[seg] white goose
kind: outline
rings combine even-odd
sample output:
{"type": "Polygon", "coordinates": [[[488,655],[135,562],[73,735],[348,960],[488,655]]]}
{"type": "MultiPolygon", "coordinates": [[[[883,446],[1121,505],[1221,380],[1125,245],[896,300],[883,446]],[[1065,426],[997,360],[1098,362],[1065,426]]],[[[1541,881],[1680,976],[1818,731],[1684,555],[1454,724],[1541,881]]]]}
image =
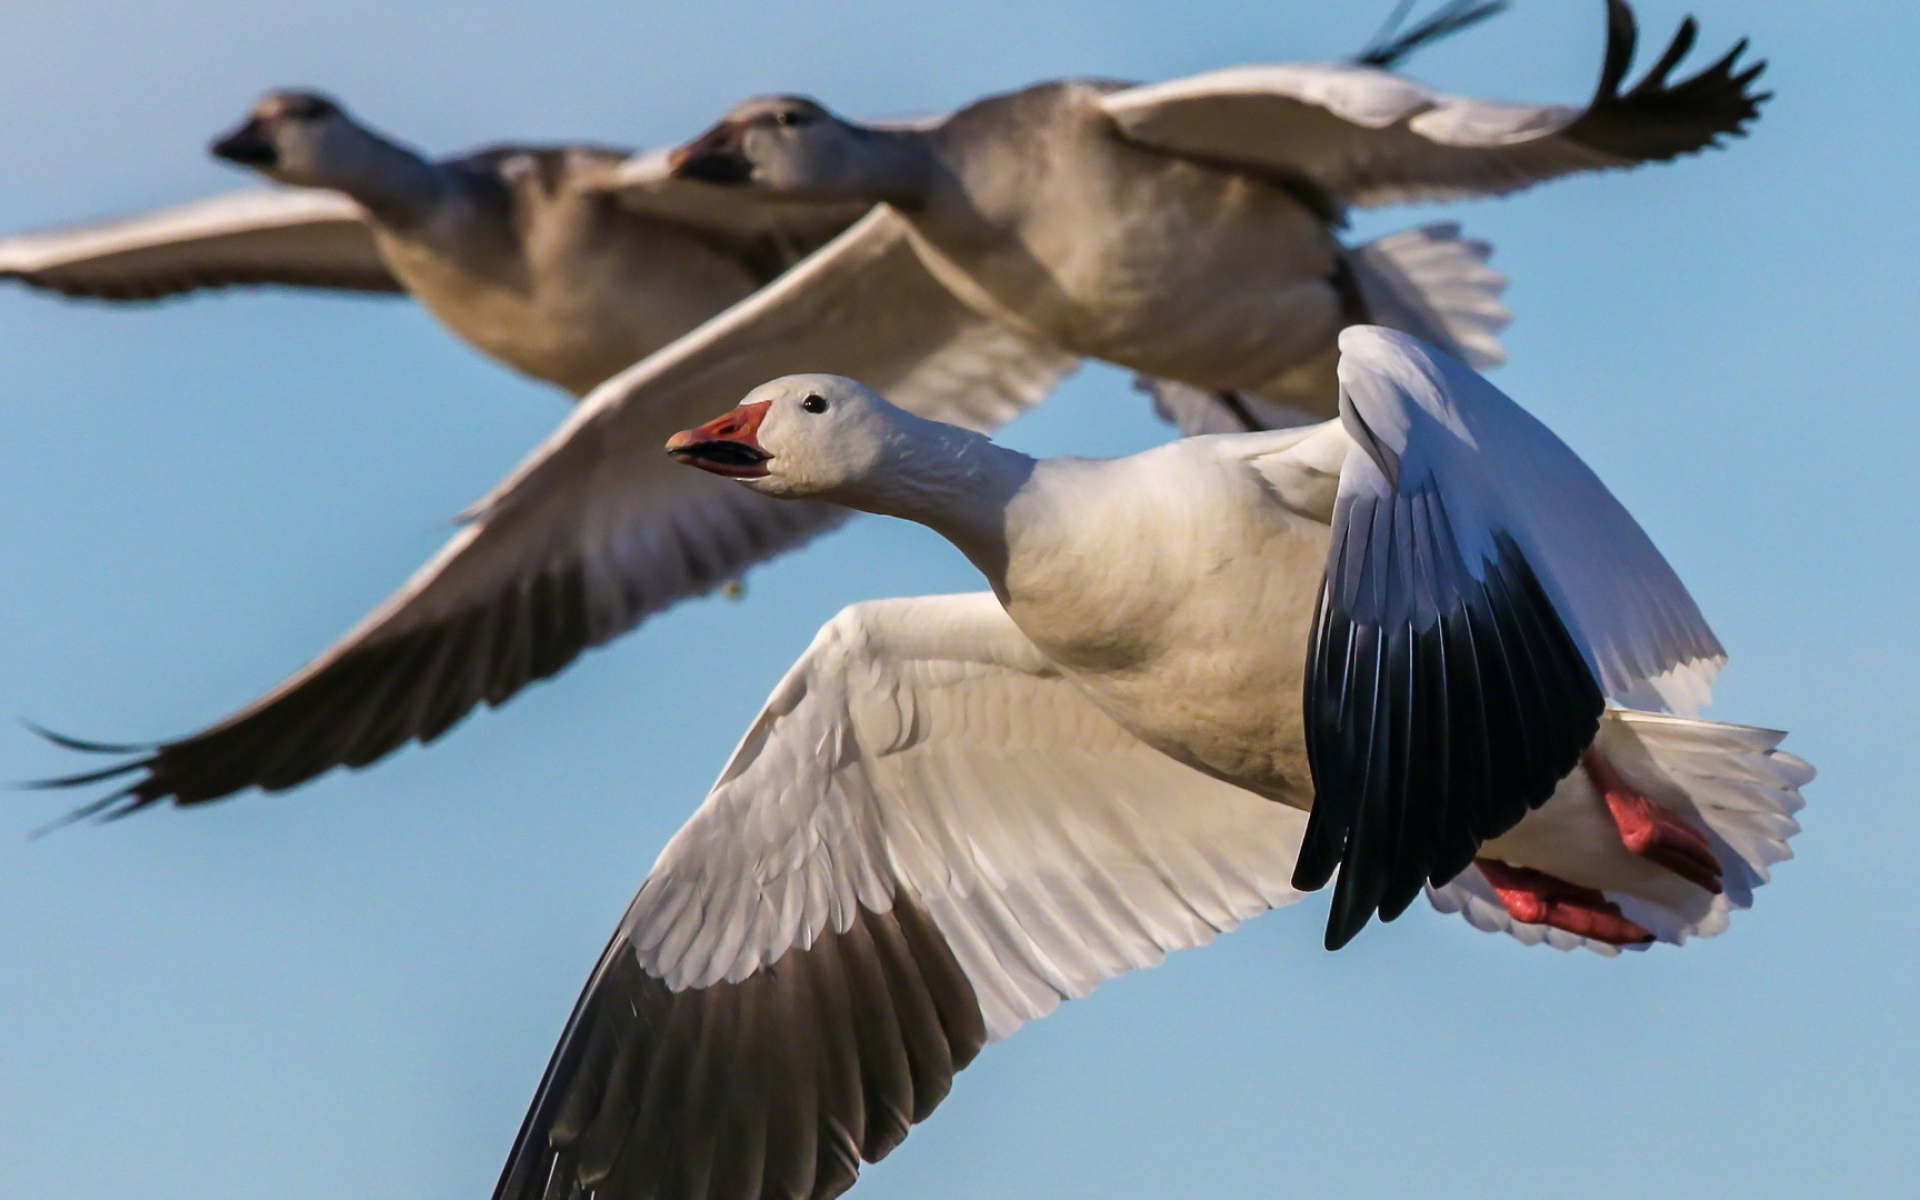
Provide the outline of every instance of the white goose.
{"type": "Polygon", "coordinates": [[[412,295],[460,339],[499,361],[578,396],[756,290],[857,220],[869,206],[860,202],[792,203],[662,176],[653,159],[598,145],[502,145],[436,161],[357,122],[337,101],[313,91],[281,90],[262,97],[245,122],[212,143],[211,153],[292,188],[234,193],[120,220],[0,240],[0,277],[74,296],[114,300],[150,300],[210,288],[273,285],[412,295]]]}
{"type": "Polygon", "coordinates": [[[859,604],[833,619],[775,690],[699,810],[662,852],[586,987],[506,1166],[495,1200],[833,1197],[928,1115],[978,1048],[1100,984],[1319,887],[1340,864],[1328,945],[1404,908],[1425,885],[1436,906],[1528,942],[1609,952],[1721,932],[1788,850],[1809,769],[1765,730],[1604,706],[1602,697],[1700,699],[1723,654],[1684,590],[1632,519],[1563,443],[1464,366],[1398,333],[1356,327],[1341,335],[1341,419],[1310,430],[1194,438],[1117,461],[1032,460],[973,433],[912,417],[845,378],[803,375],[764,385],[731,414],[673,439],[673,456],[769,496],[825,499],[924,522],[960,547],[994,592],[859,604]]]}

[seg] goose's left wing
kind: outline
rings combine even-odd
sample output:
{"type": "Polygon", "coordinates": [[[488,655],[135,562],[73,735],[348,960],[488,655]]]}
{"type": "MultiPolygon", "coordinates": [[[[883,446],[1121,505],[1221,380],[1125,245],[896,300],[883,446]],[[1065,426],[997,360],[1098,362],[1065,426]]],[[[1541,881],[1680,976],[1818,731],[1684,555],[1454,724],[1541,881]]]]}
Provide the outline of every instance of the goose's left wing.
{"type": "Polygon", "coordinates": [[[1366,206],[1503,194],[1566,174],[1666,161],[1705,149],[1744,132],[1767,96],[1751,89],[1764,64],[1739,65],[1745,42],[1693,76],[1670,82],[1668,76],[1692,47],[1698,29],[1689,17],[1663,55],[1637,84],[1622,90],[1634,53],[1637,23],[1625,0],[1608,0],[1608,42],[1599,87],[1586,107],[1520,104],[1452,96],[1375,66],[1340,63],[1284,64],[1233,68],[1111,93],[1102,103],[1125,137],[1174,153],[1299,180],[1339,202],[1366,206]]]}
{"type": "MultiPolygon", "coordinates": [[[[1327,942],[1337,949],[1372,917],[1396,917],[1427,883],[1443,886],[1469,864],[1480,844],[1504,832],[1546,799],[1591,742],[1606,698],[1689,711],[1704,700],[1725,653],[1676,575],[1631,516],[1563,442],[1465,365],[1395,330],[1357,326],[1340,336],[1341,421],[1350,442],[1341,463],[1328,562],[1310,652],[1304,713],[1316,798],[1294,883],[1316,889],[1340,869],[1327,942]]],[[[1276,453],[1261,468],[1279,483],[1309,449],[1326,452],[1330,430],[1276,453]]]]}
{"type": "Polygon", "coordinates": [[[699,810],[670,842],[631,905],[570,1019],[495,1192],[495,1200],[630,1200],[660,1196],[816,1200],[838,1195],[931,1112],[982,1045],[1119,975],[1298,897],[1288,881],[1305,816],[1182,766],[1125,732],[1053,669],[987,593],[861,603],[831,620],[773,693],[699,810]]]}
{"type": "Polygon", "coordinates": [[[70,296],[109,300],[153,300],[210,288],[275,285],[396,294],[405,291],[384,266],[363,209],[346,194],[318,189],[255,189],[221,195],[158,211],[103,222],[0,239],[0,280],[10,279],[70,296]]]}

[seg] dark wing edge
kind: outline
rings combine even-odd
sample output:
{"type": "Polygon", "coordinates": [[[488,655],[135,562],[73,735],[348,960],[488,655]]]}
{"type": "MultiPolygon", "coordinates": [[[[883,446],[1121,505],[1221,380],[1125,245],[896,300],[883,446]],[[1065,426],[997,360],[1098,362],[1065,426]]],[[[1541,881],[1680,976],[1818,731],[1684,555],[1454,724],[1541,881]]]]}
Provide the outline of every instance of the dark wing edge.
{"type": "Polygon", "coordinates": [[[1377,33],[1352,60],[1356,65],[1393,69],[1424,47],[1479,23],[1506,10],[1511,0],[1450,0],[1413,27],[1401,31],[1401,26],[1413,5],[1413,0],[1401,0],[1377,33]]]}
{"type": "Polygon", "coordinates": [[[1428,882],[1441,887],[1469,865],[1481,843],[1506,831],[1549,798],[1595,737],[1605,700],[1593,671],[1519,547],[1505,534],[1495,534],[1491,558],[1474,564],[1463,554],[1440,493],[1428,482],[1380,496],[1342,497],[1310,645],[1304,704],[1309,760],[1317,794],[1292,883],[1301,890],[1317,890],[1339,870],[1326,936],[1329,951],[1345,946],[1376,914],[1388,921],[1402,913],[1428,882]]]}
{"type": "Polygon", "coordinates": [[[227,266],[213,269],[183,269],[160,276],[112,279],[85,277],[58,269],[39,271],[0,271],[0,279],[18,282],[71,299],[115,303],[155,303],[205,291],[241,288],[295,287],[359,293],[376,296],[399,297],[409,294],[383,267],[328,269],[312,268],[298,271],[237,266],[227,266]]]}
{"type": "Polygon", "coordinates": [[[1601,78],[1591,103],[1558,135],[1591,150],[1632,163],[1668,161],[1721,145],[1727,137],[1742,137],[1772,93],[1749,90],[1767,65],[1765,59],[1741,68],[1738,61],[1749,45],[1743,38],[1716,62],[1687,78],[1669,84],[1668,76],[1694,45],[1699,28],[1693,17],[1685,18],[1662,56],[1633,87],[1621,91],[1635,53],[1638,33],[1635,15],[1625,0],[1607,0],[1608,34],[1601,78]]]}
{"type": "MultiPolygon", "coordinates": [[[[143,753],[107,768],[34,783],[35,788],[79,787],[139,774],[131,783],[74,811],[66,820],[118,819],[164,801],[189,806],[215,801],[254,786],[272,794],[290,789],[339,766],[359,770],[412,741],[431,744],[481,704],[496,708],[529,684],[548,678],[591,649],[680,600],[713,591],[733,577],[725,571],[687,581],[621,579],[612,617],[581,558],[568,556],[462,610],[362,644],[350,633],[339,651],[329,653],[249,707],[195,735],[147,747],[113,746],[52,735],[65,748],[97,753],[143,753]]],[[[780,502],[740,492],[746,502],[766,505],[774,520],[739,531],[756,561],[793,549],[846,520],[847,511],[827,505],[780,502]]],[[[681,530],[693,565],[705,562],[692,530],[681,530]]]]}
{"type": "Polygon", "coordinates": [[[740,980],[676,992],[643,968],[623,922],[583,992],[543,1078],[494,1193],[494,1200],[625,1200],[670,1195],[722,1200],[830,1200],[854,1184],[861,1162],[877,1162],[928,1117],[988,1038],[971,984],[931,918],[902,890],[884,914],[860,907],[845,931],[828,930],[740,980]]]}

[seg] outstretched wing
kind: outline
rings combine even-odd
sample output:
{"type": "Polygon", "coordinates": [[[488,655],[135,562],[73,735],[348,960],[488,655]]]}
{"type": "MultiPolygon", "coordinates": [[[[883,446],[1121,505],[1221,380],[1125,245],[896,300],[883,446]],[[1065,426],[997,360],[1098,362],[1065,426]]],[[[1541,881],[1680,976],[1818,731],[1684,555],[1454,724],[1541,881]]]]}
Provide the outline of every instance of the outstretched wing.
{"type": "Polygon", "coordinates": [[[1693,45],[1698,27],[1689,17],[1665,52],[1638,83],[1623,91],[1637,36],[1634,15],[1624,0],[1608,0],[1608,42],[1599,87],[1586,107],[1520,104],[1450,96],[1403,76],[1363,64],[1286,64],[1233,68],[1111,93],[1102,104],[1127,138],[1175,153],[1303,180],[1338,201],[1367,206],[1504,194],[1566,174],[1672,160],[1743,134],[1767,96],[1750,87],[1766,64],[1739,65],[1745,42],[1693,76],[1670,82],[1667,78],[1693,45]]]}
{"type": "Polygon", "coordinates": [[[497,1200],[611,1200],[670,1195],[726,1200],[835,1197],[927,1116],[982,1045],[1113,978],[1297,897],[1287,882],[1305,816],[1198,773],[1147,747],[1100,712],[1045,662],[988,593],[861,604],[835,617],[776,689],[700,809],[668,845],[619,927],[569,1022],[494,1195],[497,1200]]]}
{"type": "Polygon", "coordinates": [[[244,285],[276,285],[383,293],[403,293],[382,261],[359,204],[342,194],[324,190],[254,190],[228,194],[119,220],[0,239],[0,277],[73,296],[111,300],[152,300],[199,290],[244,285]]]}
{"type": "Polygon", "coordinates": [[[992,428],[1044,397],[1077,360],[976,316],[924,271],[897,214],[881,208],[774,284],[596,389],[522,466],[472,511],[468,524],[391,599],[302,671],[259,701],[217,725],[115,767],[59,782],[86,783],[134,772],[134,782],[93,807],[115,815],[168,799],[189,805],[250,787],[283,790],[339,765],[365,766],[411,740],[432,741],[480,703],[494,705],[679,600],[706,592],[844,519],[843,508],[771,500],[715,477],[671,464],[662,449],[670,433],[711,417],[769,378],[798,371],[827,371],[861,377],[920,414],[978,429],[992,428]]]}
{"type": "Polygon", "coordinates": [[[1725,654],[1676,575],[1632,518],[1579,458],[1542,425],[1466,366],[1402,333],[1355,326],[1340,336],[1341,419],[1353,443],[1342,464],[1327,567],[1310,653],[1305,711],[1316,797],[1295,883],[1306,890],[1322,886],[1340,869],[1327,944],[1344,945],[1375,913],[1395,917],[1427,883],[1443,886],[1470,863],[1478,847],[1546,800],[1592,740],[1606,697],[1688,708],[1703,700],[1725,654]]]}

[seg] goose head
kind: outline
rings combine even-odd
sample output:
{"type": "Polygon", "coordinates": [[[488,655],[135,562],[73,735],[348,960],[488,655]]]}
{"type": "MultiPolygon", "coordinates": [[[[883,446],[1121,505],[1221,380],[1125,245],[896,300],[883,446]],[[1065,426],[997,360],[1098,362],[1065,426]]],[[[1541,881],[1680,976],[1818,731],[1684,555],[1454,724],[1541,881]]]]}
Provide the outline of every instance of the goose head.
{"type": "Polygon", "coordinates": [[[359,179],[378,147],[378,140],[354,122],[334,99],[313,91],[285,90],[270,92],[256,104],[246,120],[213,142],[209,149],[214,156],[248,168],[277,181],[295,186],[344,188],[359,179]]]}
{"type": "Polygon", "coordinates": [[[824,201],[910,202],[922,185],[925,154],[906,131],[878,129],[846,121],[811,99],[794,95],[756,98],[738,105],[706,133],[673,151],[668,162],[672,176],[728,186],[745,186],[798,199],[824,201]]]}
{"type": "Polygon", "coordinates": [[[666,452],[677,461],[741,483],[758,492],[775,497],[835,499],[854,504],[865,485],[883,473],[906,450],[920,427],[933,425],[898,408],[854,380],[832,375],[809,374],[784,377],[754,389],[735,409],[703,425],[677,433],[666,444],[666,452]]]}

